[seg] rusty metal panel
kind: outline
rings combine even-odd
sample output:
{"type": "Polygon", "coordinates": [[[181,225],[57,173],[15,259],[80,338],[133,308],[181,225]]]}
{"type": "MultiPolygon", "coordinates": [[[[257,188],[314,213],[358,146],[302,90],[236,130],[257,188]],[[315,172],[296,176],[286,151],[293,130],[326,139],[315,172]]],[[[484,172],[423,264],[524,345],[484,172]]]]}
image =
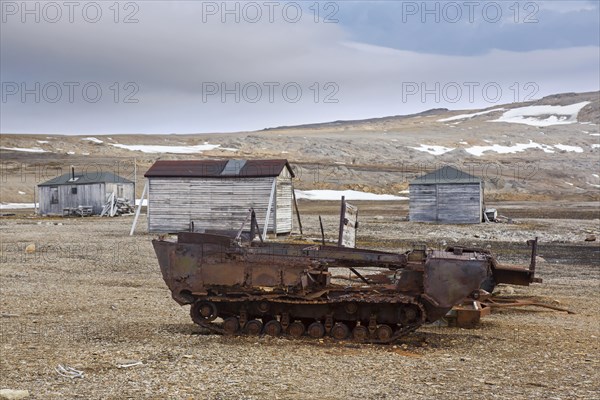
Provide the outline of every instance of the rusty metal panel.
{"type": "Polygon", "coordinates": [[[471,259],[461,256],[442,258],[430,257],[425,264],[424,285],[425,297],[439,307],[451,307],[465,298],[465,294],[467,294],[478,289],[489,273],[489,268],[487,259],[483,258],[478,259],[474,257],[471,259]]]}
{"type": "Polygon", "coordinates": [[[178,243],[203,244],[214,244],[223,246],[224,248],[228,247],[231,243],[231,238],[228,236],[216,234],[204,234],[189,232],[179,232],[177,236],[178,238],[178,243]]]}
{"type": "MultiPolygon", "coordinates": [[[[302,283],[302,279],[307,275],[305,271],[306,271],[305,266],[300,266],[288,266],[282,269],[282,284],[287,287],[300,286],[302,283]]],[[[307,284],[302,286],[308,286],[308,281],[307,284]]]]}
{"type": "Polygon", "coordinates": [[[200,265],[202,279],[205,287],[216,286],[242,286],[245,281],[245,273],[243,264],[238,263],[232,264],[219,263],[215,264],[205,264],[200,265]]]}
{"type": "Polygon", "coordinates": [[[254,265],[251,267],[252,281],[252,286],[264,286],[271,287],[280,286],[281,282],[281,274],[280,267],[267,265],[254,265]]]}
{"type": "Polygon", "coordinates": [[[171,266],[171,276],[177,280],[183,280],[196,273],[198,266],[202,259],[202,252],[200,246],[192,246],[178,245],[169,250],[169,262],[171,266]]]}

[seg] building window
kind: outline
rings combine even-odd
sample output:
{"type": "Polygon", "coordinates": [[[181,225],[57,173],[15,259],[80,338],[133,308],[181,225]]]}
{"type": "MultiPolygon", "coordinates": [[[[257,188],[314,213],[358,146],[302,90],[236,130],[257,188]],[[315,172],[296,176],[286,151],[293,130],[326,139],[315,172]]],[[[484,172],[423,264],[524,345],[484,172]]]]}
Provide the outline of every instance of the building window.
{"type": "Polygon", "coordinates": [[[57,204],[59,203],[58,198],[58,187],[50,187],[51,204],[57,204]]]}
{"type": "Polygon", "coordinates": [[[71,190],[71,194],[77,194],[77,187],[72,187],[71,190]]]}

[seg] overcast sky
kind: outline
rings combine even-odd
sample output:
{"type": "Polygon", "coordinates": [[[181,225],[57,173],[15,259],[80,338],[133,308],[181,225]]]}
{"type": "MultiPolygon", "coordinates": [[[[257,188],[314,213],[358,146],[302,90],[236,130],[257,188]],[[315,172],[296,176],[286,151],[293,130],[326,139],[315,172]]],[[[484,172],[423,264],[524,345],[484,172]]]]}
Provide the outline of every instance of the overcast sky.
{"type": "Polygon", "coordinates": [[[117,8],[113,2],[28,2],[1,1],[0,68],[2,87],[0,131],[4,133],[59,133],[70,134],[133,133],[185,133],[253,130],[276,126],[408,114],[435,108],[465,109],[482,108],[564,92],[598,91],[600,87],[600,13],[598,1],[470,2],[456,1],[283,2],[273,1],[243,2],[140,1],[119,3],[117,8]]]}

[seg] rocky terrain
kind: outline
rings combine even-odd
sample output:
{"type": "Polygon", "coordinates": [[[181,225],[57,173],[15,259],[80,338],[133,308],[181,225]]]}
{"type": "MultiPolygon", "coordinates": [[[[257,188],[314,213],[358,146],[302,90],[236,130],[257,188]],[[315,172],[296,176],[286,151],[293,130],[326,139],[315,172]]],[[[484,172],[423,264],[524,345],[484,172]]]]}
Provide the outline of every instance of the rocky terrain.
{"type": "MultiPolygon", "coordinates": [[[[42,218],[23,215],[1,219],[2,250],[0,262],[0,387],[29,391],[29,398],[44,399],[82,398],[89,399],[160,398],[184,399],[267,398],[292,399],[386,398],[503,399],[595,399],[600,388],[598,376],[600,321],[595,300],[600,282],[600,248],[597,242],[583,242],[583,234],[598,233],[598,220],[578,220],[525,218],[529,208],[514,204],[514,212],[524,216],[515,224],[483,224],[479,226],[457,227],[408,223],[399,216],[401,207],[377,202],[360,203],[361,223],[358,237],[359,245],[399,251],[421,241],[437,247],[446,243],[475,244],[491,248],[502,263],[527,265],[529,252],[523,240],[537,234],[541,240],[537,274],[545,282],[528,287],[498,286],[497,295],[511,298],[533,300],[574,310],[576,315],[532,307],[496,311],[473,330],[436,326],[423,327],[394,345],[361,345],[324,338],[318,341],[263,337],[253,338],[204,335],[191,323],[187,308],[176,305],[163,281],[150,242],[152,236],[143,232],[146,221],[143,215],[136,236],[127,236],[133,218],[42,218]],[[59,375],[59,364],[83,373],[82,377],[72,378],[59,375]]],[[[301,202],[306,239],[319,236],[315,223],[319,214],[324,216],[327,239],[333,239],[336,219],[332,202],[301,202]]]]}

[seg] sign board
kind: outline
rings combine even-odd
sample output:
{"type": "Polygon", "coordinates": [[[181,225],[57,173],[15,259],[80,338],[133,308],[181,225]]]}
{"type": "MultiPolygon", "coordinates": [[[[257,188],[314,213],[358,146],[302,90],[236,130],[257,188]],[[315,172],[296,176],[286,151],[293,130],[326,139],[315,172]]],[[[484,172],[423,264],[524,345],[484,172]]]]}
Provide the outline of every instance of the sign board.
{"type": "Polygon", "coordinates": [[[358,227],[358,208],[346,202],[343,196],[341,202],[340,222],[338,242],[338,247],[347,247],[354,248],[356,244],[356,231],[358,227]]]}

